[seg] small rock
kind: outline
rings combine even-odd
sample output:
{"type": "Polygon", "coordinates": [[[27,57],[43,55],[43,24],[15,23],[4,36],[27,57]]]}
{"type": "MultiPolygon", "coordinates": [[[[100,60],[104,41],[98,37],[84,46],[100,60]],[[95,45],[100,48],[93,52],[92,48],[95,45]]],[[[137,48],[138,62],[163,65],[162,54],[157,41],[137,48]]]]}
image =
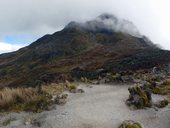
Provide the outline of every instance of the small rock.
{"type": "Polygon", "coordinates": [[[93,86],[91,85],[89,85],[86,87],[93,88],[93,86]]]}
{"type": "Polygon", "coordinates": [[[102,78],[104,79],[102,79],[98,82],[101,84],[105,84],[106,83],[106,79],[102,78]]]}
{"type": "Polygon", "coordinates": [[[32,124],[32,125],[37,127],[41,127],[41,123],[35,120],[34,120],[32,124]]]}
{"type": "Polygon", "coordinates": [[[68,92],[72,93],[76,93],[77,91],[77,89],[72,89],[68,92]]]}
{"type": "Polygon", "coordinates": [[[77,89],[77,93],[83,93],[86,92],[82,89],[77,89]]]}
{"type": "Polygon", "coordinates": [[[33,123],[33,119],[31,118],[27,118],[24,122],[25,125],[31,125],[33,123]]]}
{"type": "Polygon", "coordinates": [[[96,81],[92,81],[92,84],[99,84],[100,83],[97,79],[96,81]]]}
{"type": "Polygon", "coordinates": [[[89,88],[93,88],[93,86],[89,86],[89,88]]]}

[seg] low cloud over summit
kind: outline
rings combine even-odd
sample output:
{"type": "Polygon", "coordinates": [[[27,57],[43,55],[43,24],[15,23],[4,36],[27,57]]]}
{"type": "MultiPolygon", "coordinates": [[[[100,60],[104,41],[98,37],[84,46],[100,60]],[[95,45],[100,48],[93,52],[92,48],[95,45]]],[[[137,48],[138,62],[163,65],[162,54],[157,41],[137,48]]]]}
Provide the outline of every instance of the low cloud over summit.
{"type": "Polygon", "coordinates": [[[140,37],[141,37],[141,35],[138,30],[136,26],[131,22],[127,20],[121,19],[111,14],[105,13],[98,16],[98,17],[92,20],[82,23],[72,22],[65,27],[68,28],[72,28],[76,27],[80,29],[85,29],[91,31],[101,31],[116,32],[120,32],[129,34],[133,36],[140,37]]]}

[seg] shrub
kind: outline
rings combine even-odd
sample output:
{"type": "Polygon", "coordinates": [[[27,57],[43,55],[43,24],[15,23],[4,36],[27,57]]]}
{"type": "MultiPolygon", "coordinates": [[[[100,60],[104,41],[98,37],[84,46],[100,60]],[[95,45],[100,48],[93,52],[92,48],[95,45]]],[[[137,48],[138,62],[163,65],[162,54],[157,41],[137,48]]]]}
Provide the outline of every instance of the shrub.
{"type": "Polygon", "coordinates": [[[169,91],[170,87],[167,85],[163,85],[159,86],[155,84],[146,84],[145,83],[144,88],[149,89],[152,93],[156,94],[165,95],[169,93],[170,91],[170,89],[169,91]]]}
{"type": "Polygon", "coordinates": [[[166,99],[165,99],[161,101],[160,100],[159,107],[161,108],[166,107],[169,103],[170,102],[166,99]]]}
{"type": "Polygon", "coordinates": [[[60,94],[62,95],[58,95],[54,100],[55,103],[59,105],[62,105],[66,103],[66,100],[68,96],[68,94],[60,94]]]}
{"type": "Polygon", "coordinates": [[[125,121],[118,127],[121,128],[142,128],[142,127],[140,123],[129,120],[125,121]]]}
{"type": "Polygon", "coordinates": [[[77,89],[77,86],[74,84],[70,85],[69,88],[70,90],[74,90],[77,89]]]}
{"type": "Polygon", "coordinates": [[[137,86],[136,87],[128,88],[130,94],[128,99],[126,103],[127,103],[127,105],[136,107],[138,109],[146,107],[150,107],[151,105],[151,99],[152,101],[151,97],[151,93],[143,88],[144,87],[137,86]]]}
{"type": "Polygon", "coordinates": [[[165,95],[169,93],[169,90],[164,88],[156,87],[152,89],[152,92],[155,94],[165,95]]]}

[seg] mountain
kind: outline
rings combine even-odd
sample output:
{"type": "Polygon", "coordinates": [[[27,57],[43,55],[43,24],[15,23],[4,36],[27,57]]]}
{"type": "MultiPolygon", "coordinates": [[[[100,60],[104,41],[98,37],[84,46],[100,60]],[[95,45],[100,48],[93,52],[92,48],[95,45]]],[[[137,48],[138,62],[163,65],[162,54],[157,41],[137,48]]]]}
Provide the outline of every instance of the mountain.
{"type": "Polygon", "coordinates": [[[162,50],[158,48],[147,38],[139,33],[137,29],[133,23],[126,20],[120,19],[112,15],[108,14],[103,14],[98,17],[90,21],[84,22],[86,23],[71,22],[62,30],[50,35],[46,35],[34,42],[28,46],[21,49],[17,51],[0,55],[0,86],[8,86],[12,87],[23,86],[35,86],[41,84],[53,82],[58,82],[63,81],[66,79],[72,80],[75,77],[79,78],[82,76],[90,78],[94,78],[98,76],[98,71],[111,72],[115,72],[127,70],[134,70],[151,68],[155,66],[165,64],[170,62],[170,51],[162,50]]]}

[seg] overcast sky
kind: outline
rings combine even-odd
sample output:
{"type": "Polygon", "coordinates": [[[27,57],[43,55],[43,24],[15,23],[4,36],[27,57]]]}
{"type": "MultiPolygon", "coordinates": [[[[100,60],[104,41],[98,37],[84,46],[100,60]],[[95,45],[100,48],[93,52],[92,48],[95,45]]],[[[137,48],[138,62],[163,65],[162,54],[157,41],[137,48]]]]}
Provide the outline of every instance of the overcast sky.
{"type": "Polygon", "coordinates": [[[136,25],[140,32],[142,34],[147,36],[154,42],[161,45],[162,47],[170,50],[170,38],[169,34],[170,28],[170,0],[83,0],[22,0],[0,0],[0,53],[12,51],[29,44],[45,34],[49,33],[49,34],[62,29],[68,22],[73,21],[84,21],[92,19],[103,13],[110,13],[122,18],[132,21],[136,25]]]}

